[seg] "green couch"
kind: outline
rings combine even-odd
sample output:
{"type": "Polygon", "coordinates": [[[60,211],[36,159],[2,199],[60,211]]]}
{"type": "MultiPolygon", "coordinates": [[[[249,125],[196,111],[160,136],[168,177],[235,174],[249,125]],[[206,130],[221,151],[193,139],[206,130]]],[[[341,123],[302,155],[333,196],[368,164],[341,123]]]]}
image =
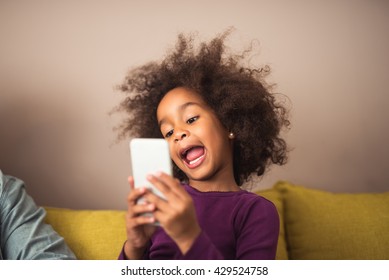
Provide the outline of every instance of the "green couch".
{"type": "MultiPolygon", "coordinates": [[[[276,259],[389,259],[389,192],[356,194],[332,193],[294,185],[287,182],[278,182],[273,188],[256,192],[272,201],[277,207],[280,217],[280,233],[276,259]]],[[[126,238],[125,227],[125,211],[103,210],[76,210],[46,207],[47,215],[46,220],[63,237],[79,259],[116,259],[126,238]]]]}

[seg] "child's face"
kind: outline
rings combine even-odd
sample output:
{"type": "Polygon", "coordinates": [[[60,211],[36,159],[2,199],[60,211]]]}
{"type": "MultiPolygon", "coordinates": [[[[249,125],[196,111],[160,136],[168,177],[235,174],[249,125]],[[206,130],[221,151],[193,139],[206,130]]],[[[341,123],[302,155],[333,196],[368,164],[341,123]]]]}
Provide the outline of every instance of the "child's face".
{"type": "Polygon", "coordinates": [[[157,110],[157,117],[161,132],[169,144],[170,154],[172,159],[179,168],[186,174],[189,179],[189,183],[195,183],[192,181],[201,181],[214,180],[220,178],[233,176],[232,143],[228,136],[229,132],[221,123],[213,111],[203,100],[200,95],[193,91],[180,87],[168,92],[163,98],[159,104],[157,110]]]}

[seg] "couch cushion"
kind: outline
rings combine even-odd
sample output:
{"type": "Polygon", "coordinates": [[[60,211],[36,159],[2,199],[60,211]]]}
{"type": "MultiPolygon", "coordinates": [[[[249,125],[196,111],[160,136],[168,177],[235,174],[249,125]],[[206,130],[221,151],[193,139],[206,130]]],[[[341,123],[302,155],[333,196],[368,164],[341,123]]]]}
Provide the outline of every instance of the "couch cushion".
{"type": "Polygon", "coordinates": [[[105,210],[71,210],[67,209],[46,207],[47,214],[46,218],[46,222],[50,224],[63,237],[78,259],[88,260],[101,259],[105,260],[110,259],[117,259],[126,238],[125,225],[125,211],[105,210]]]}
{"type": "MultiPolygon", "coordinates": [[[[74,210],[59,208],[45,207],[47,213],[46,222],[52,225],[55,230],[62,236],[76,255],[78,259],[90,260],[95,259],[117,259],[119,253],[126,238],[125,227],[125,211],[97,210],[74,210]]],[[[259,190],[256,193],[273,202],[277,208],[280,218],[280,231],[278,244],[276,258],[283,260],[288,259],[285,240],[285,233],[282,213],[283,213],[282,199],[280,193],[275,189],[259,190]]]]}
{"type": "Polygon", "coordinates": [[[280,230],[279,234],[277,250],[276,255],[276,259],[280,260],[284,260],[288,259],[288,255],[287,250],[285,238],[284,220],[283,213],[283,206],[282,197],[280,192],[273,188],[274,189],[269,189],[256,191],[257,194],[273,202],[277,209],[279,214],[280,222],[280,230]]]}
{"type": "Polygon", "coordinates": [[[274,187],[281,191],[284,199],[284,215],[289,255],[289,259],[389,259],[389,192],[381,193],[348,194],[342,193],[334,193],[297,186],[284,182],[280,182],[274,187]]]}

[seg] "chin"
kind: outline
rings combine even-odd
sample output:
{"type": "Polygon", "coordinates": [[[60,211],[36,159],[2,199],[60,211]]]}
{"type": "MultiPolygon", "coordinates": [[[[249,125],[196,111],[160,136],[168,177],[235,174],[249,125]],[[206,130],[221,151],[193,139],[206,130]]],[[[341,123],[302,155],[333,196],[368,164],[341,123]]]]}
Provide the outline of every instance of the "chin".
{"type": "Polygon", "coordinates": [[[189,180],[198,181],[205,181],[212,180],[213,176],[214,178],[214,173],[208,172],[189,172],[191,173],[186,173],[186,174],[189,179],[189,180]]]}

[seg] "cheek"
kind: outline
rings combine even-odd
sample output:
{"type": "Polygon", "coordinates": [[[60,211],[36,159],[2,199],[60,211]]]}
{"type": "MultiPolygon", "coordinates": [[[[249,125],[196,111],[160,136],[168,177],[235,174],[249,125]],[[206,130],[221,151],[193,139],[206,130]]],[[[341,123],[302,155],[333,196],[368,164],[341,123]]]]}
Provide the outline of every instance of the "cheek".
{"type": "Polygon", "coordinates": [[[178,157],[173,157],[172,160],[177,167],[182,171],[185,167],[185,166],[181,159],[177,158],[178,157]]]}
{"type": "Polygon", "coordinates": [[[171,144],[168,140],[169,150],[169,154],[171,158],[172,160],[174,155],[174,154],[173,150],[171,146],[171,144]]]}
{"type": "Polygon", "coordinates": [[[169,145],[169,151],[170,157],[175,163],[177,166],[180,162],[180,160],[177,156],[175,152],[171,146],[170,142],[169,145]]]}
{"type": "Polygon", "coordinates": [[[225,155],[230,149],[230,144],[229,139],[225,132],[220,130],[218,132],[214,131],[212,135],[211,142],[210,142],[216,153],[225,155]]]}
{"type": "Polygon", "coordinates": [[[209,127],[207,131],[203,131],[205,137],[209,138],[212,142],[216,142],[219,144],[224,143],[227,138],[228,140],[228,135],[225,130],[217,126],[212,126],[214,127],[209,127]]]}

